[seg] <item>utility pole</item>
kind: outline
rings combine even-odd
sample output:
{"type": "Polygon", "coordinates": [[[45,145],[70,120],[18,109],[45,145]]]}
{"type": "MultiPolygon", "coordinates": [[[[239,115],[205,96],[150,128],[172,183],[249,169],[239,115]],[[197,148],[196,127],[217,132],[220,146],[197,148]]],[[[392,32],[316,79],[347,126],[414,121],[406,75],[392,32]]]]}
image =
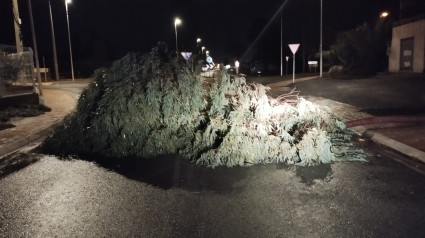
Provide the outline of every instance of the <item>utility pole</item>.
{"type": "Polygon", "coordinates": [[[17,0],[12,0],[13,10],[14,22],[15,34],[16,48],[18,55],[23,52],[23,45],[21,37],[20,24],[21,26],[21,20],[19,16],[19,11],[18,4],[17,0]]]}
{"type": "Polygon", "coordinates": [[[59,73],[58,66],[57,55],[55,39],[54,29],[52,13],[51,4],[50,0],[49,1],[49,10],[50,14],[51,30],[52,45],[53,49],[53,56],[55,72],[56,79],[58,82],[59,78],[59,73]]]}
{"type": "Polygon", "coordinates": [[[68,7],[68,3],[72,2],[70,1],[72,0],[67,0],[65,1],[66,13],[67,22],[68,34],[68,38],[69,46],[70,56],[71,66],[72,82],[74,82],[74,68],[73,64],[72,49],[71,43],[70,28],[69,20],[68,7]]]}
{"type": "Polygon", "coordinates": [[[34,54],[36,63],[37,79],[39,92],[40,96],[43,96],[41,80],[40,68],[39,63],[37,46],[35,34],[34,24],[32,12],[31,0],[28,0],[28,6],[30,18],[31,28],[34,51],[34,54]]]}
{"type": "Polygon", "coordinates": [[[322,40],[323,36],[323,6],[323,2],[324,1],[320,0],[320,44],[319,48],[320,54],[320,77],[322,77],[323,71],[323,48],[322,50],[323,44],[322,40]]]}
{"type": "Polygon", "coordinates": [[[283,76],[283,47],[282,43],[283,39],[283,29],[282,31],[283,26],[282,13],[283,9],[281,9],[280,20],[280,29],[281,27],[280,32],[280,59],[281,63],[280,68],[281,76],[283,76]]]}

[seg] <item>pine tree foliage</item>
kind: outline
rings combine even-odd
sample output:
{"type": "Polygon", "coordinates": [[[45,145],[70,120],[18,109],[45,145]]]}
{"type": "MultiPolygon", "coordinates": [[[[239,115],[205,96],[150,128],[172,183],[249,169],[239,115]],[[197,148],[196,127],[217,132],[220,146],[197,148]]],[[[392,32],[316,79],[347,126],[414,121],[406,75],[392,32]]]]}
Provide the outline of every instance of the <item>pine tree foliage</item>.
{"type": "Polygon", "coordinates": [[[269,97],[267,93],[268,88],[260,84],[247,83],[243,77],[231,76],[224,71],[220,71],[217,79],[208,87],[203,87],[201,76],[189,70],[184,64],[169,56],[164,46],[160,45],[146,55],[130,54],[115,62],[111,67],[97,70],[93,81],[80,97],[76,111],[66,117],[61,125],[42,144],[42,151],[59,155],[99,155],[105,158],[111,157],[124,159],[130,157],[145,158],[168,154],[179,154],[195,163],[211,167],[222,166],[244,166],[262,163],[285,163],[305,166],[347,160],[364,160],[366,154],[351,143],[352,133],[346,129],[344,123],[333,116],[325,110],[302,98],[290,102],[269,97]]]}

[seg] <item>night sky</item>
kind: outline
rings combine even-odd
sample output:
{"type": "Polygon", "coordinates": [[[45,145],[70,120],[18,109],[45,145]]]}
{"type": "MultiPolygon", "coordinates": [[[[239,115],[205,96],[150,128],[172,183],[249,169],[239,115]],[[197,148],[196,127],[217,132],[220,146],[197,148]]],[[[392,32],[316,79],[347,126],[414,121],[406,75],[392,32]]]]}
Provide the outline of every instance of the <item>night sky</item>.
{"type": "MultiPolygon", "coordinates": [[[[277,64],[280,60],[280,14],[270,22],[269,27],[264,28],[285,0],[248,1],[244,0],[114,0],[74,0],[69,6],[69,12],[73,55],[77,72],[83,75],[100,66],[104,66],[130,52],[146,53],[160,41],[166,42],[171,50],[175,50],[174,18],[178,16],[183,22],[177,28],[180,51],[197,51],[196,39],[200,37],[204,46],[209,50],[216,62],[230,62],[243,56],[245,61],[260,60],[277,64]],[[263,30],[265,30],[255,45],[251,45],[263,30]]],[[[393,18],[398,19],[400,0],[323,0],[323,49],[326,50],[340,31],[349,30],[363,23],[373,23],[378,20],[380,11],[389,10],[393,18]]],[[[284,55],[290,54],[287,43],[302,43],[300,51],[309,56],[318,51],[320,27],[320,0],[287,0],[282,11],[284,55]]],[[[45,57],[46,67],[52,64],[52,45],[48,4],[48,0],[32,0],[32,4],[40,63],[45,57]]],[[[68,38],[64,0],[51,0],[57,49],[61,71],[67,71],[69,57],[68,38]]],[[[12,9],[12,0],[4,0],[0,5],[0,19],[1,25],[0,44],[15,44],[12,9]]],[[[32,42],[27,0],[18,0],[22,29],[24,46],[32,46],[32,42]]]]}

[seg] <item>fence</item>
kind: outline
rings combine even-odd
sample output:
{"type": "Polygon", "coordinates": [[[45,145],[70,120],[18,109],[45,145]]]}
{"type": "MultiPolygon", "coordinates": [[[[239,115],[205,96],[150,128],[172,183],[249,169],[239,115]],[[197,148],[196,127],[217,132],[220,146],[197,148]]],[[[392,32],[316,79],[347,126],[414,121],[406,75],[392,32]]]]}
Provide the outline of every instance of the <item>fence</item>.
{"type": "Polygon", "coordinates": [[[7,45],[0,45],[0,97],[3,97],[17,94],[28,93],[32,93],[35,85],[34,77],[34,73],[33,52],[31,48],[25,47],[23,53],[16,53],[16,47],[7,45]]]}

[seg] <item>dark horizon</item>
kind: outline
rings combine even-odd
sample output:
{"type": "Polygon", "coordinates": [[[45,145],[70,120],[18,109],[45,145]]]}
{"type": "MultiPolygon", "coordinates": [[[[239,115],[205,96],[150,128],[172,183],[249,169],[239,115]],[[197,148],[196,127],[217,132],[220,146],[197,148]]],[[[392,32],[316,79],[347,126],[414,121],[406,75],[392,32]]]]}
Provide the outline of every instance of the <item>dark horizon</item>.
{"type": "MultiPolygon", "coordinates": [[[[74,0],[69,6],[69,13],[73,56],[77,73],[79,68],[90,67],[89,71],[95,68],[106,65],[130,52],[146,53],[160,41],[167,43],[172,52],[175,47],[174,17],[180,17],[183,22],[177,27],[179,47],[180,51],[197,51],[196,40],[199,36],[203,43],[210,51],[216,62],[226,62],[242,56],[255,40],[263,29],[264,33],[249,53],[248,61],[259,59],[269,62],[280,61],[280,14],[272,20],[266,31],[264,28],[285,0],[271,0],[266,3],[247,4],[240,0],[200,0],[175,1],[169,0],[154,1],[150,0],[122,0],[118,2],[108,2],[97,0],[88,1],[74,0]]],[[[354,3],[351,1],[323,0],[323,50],[328,49],[339,32],[348,30],[364,23],[372,24],[378,20],[380,11],[389,11],[391,19],[398,20],[400,0],[359,0],[354,3]]],[[[288,43],[301,43],[300,51],[309,56],[318,51],[320,28],[320,1],[302,0],[288,0],[282,12],[284,55],[290,55],[288,43]]],[[[45,57],[46,67],[52,64],[52,46],[50,26],[50,18],[47,0],[32,0],[32,6],[40,63],[45,57]]],[[[67,70],[69,60],[68,36],[64,1],[51,0],[57,50],[61,71],[67,70]]],[[[12,1],[7,1],[0,10],[0,19],[4,26],[0,44],[15,45],[12,8],[12,1]]],[[[18,0],[24,46],[32,46],[32,41],[26,0],[18,0]]]]}

